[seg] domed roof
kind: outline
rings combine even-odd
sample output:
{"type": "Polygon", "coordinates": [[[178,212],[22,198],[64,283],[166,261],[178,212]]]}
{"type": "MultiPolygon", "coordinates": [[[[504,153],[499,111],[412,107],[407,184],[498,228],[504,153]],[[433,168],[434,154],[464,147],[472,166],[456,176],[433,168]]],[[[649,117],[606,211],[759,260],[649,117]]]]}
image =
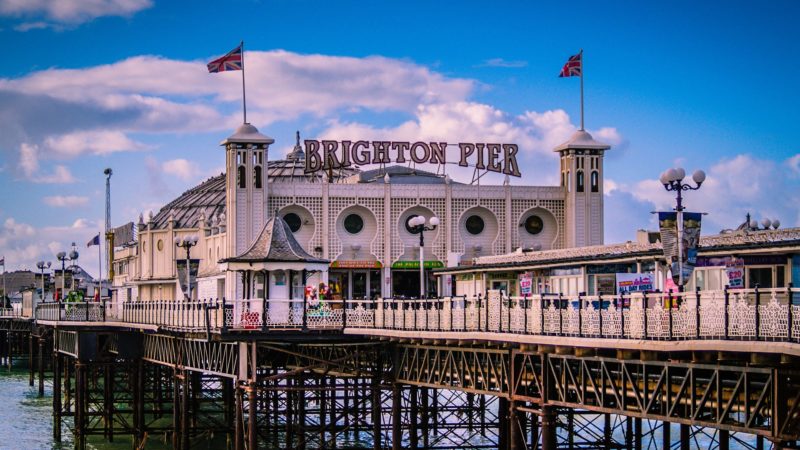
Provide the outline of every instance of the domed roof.
{"type": "Polygon", "coordinates": [[[554,151],[561,151],[571,149],[588,149],[607,150],[611,147],[609,145],[595,140],[591,135],[591,134],[584,130],[577,130],[570,138],[569,140],[555,147],[554,151]]]}
{"type": "Polygon", "coordinates": [[[244,123],[236,129],[233,135],[222,141],[219,145],[225,145],[231,143],[242,143],[265,144],[270,144],[274,143],[274,139],[260,133],[256,127],[248,123],[244,123]]]}

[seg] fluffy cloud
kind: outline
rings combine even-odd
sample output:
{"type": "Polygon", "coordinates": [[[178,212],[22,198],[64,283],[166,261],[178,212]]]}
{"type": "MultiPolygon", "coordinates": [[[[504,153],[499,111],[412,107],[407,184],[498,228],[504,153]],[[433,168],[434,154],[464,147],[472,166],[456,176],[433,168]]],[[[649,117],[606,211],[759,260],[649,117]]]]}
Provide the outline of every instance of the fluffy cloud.
{"type": "Polygon", "coordinates": [[[175,176],[184,181],[189,181],[201,174],[199,168],[196,164],[185,159],[174,159],[162,163],[161,167],[164,173],[166,174],[175,176]]]}
{"type": "MultiPolygon", "coordinates": [[[[153,5],[151,0],[0,0],[0,15],[16,17],[42,17],[51,23],[34,22],[26,29],[33,29],[37,23],[47,26],[54,24],[79,24],[103,16],[130,16],[153,5]]],[[[26,31],[24,24],[19,27],[26,31]]]]}
{"type": "MultiPolygon", "coordinates": [[[[522,173],[539,181],[535,184],[554,184],[558,182],[558,156],[551,150],[566,140],[577,130],[564,110],[554,110],[542,112],[528,111],[515,116],[486,104],[462,101],[450,103],[417,106],[415,118],[393,127],[378,128],[362,123],[341,123],[333,120],[327,129],[321,133],[321,138],[338,140],[351,139],[386,139],[412,141],[446,141],[451,144],[462,142],[491,142],[514,143],[519,144],[518,160],[522,173]]],[[[448,164],[447,172],[457,181],[470,182],[473,169],[448,164]]],[[[611,144],[617,144],[622,138],[615,128],[603,128],[594,134],[611,144]]],[[[457,146],[448,147],[447,159],[449,163],[456,164],[460,155],[457,146]]],[[[488,174],[483,182],[502,182],[502,175],[488,174]]]]}
{"type": "MultiPolygon", "coordinates": [[[[36,270],[36,262],[42,260],[55,262],[55,253],[69,249],[72,242],[77,243],[79,248],[85,248],[85,244],[101,229],[100,222],[83,218],[75,220],[71,225],[63,226],[55,226],[35,227],[29,224],[17,222],[14,218],[9,217],[5,219],[0,230],[0,255],[4,255],[8,270],[16,270],[23,269],[36,270]]],[[[79,264],[93,274],[97,273],[97,258],[96,251],[91,253],[95,257],[82,257],[79,264]]]]}
{"type": "Polygon", "coordinates": [[[513,60],[509,61],[502,58],[491,58],[478,65],[478,67],[486,67],[509,68],[520,68],[525,67],[528,65],[527,61],[519,60],[513,60]]]}
{"type": "MultiPolygon", "coordinates": [[[[742,154],[716,162],[708,171],[707,178],[699,190],[684,192],[684,203],[688,210],[709,213],[704,219],[704,234],[716,233],[723,229],[735,228],[744,221],[745,215],[750,212],[755,219],[768,218],[781,220],[783,226],[800,226],[797,206],[800,202],[797,184],[789,176],[793,170],[790,164],[779,164],[772,160],[757,158],[747,154],[742,154]]],[[[642,210],[671,210],[675,204],[675,192],[667,192],[657,179],[647,179],[628,185],[614,183],[615,188],[609,195],[620,204],[627,204],[628,208],[612,206],[607,196],[606,218],[620,216],[628,223],[627,227],[630,233],[632,224],[636,224],[639,228],[648,227],[655,230],[656,224],[652,218],[643,221],[642,210]]]]}
{"type": "Polygon", "coordinates": [[[43,199],[44,203],[50,206],[57,207],[75,207],[84,206],[88,204],[90,198],[83,196],[48,196],[43,199]]]}
{"type": "Polygon", "coordinates": [[[124,151],[144,150],[152,147],[131,139],[120,131],[79,131],[75,132],[46,138],[44,142],[46,147],[56,154],[67,157],[74,157],[86,153],[101,155],[124,151]]]}
{"type": "Polygon", "coordinates": [[[26,179],[35,183],[52,184],[69,184],[77,181],[68,168],[63,165],[56,165],[51,172],[44,171],[40,170],[39,157],[39,150],[38,146],[22,142],[20,146],[19,155],[19,168],[26,179]]]}
{"type": "Polygon", "coordinates": [[[787,159],[786,163],[790,169],[791,171],[795,176],[800,175],[800,154],[797,154],[787,159]]]}

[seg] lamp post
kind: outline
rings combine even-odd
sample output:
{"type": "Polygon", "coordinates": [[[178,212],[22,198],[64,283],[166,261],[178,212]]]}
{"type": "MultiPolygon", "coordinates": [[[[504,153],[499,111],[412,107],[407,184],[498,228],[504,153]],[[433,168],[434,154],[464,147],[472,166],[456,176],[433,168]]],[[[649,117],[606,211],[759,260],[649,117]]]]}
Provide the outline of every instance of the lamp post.
{"type": "Polygon", "coordinates": [[[41,286],[42,284],[41,299],[43,303],[45,300],[45,286],[44,273],[45,269],[49,269],[51,266],[51,262],[40,261],[36,264],[39,269],[40,269],[41,273],[41,286]]]}
{"type": "Polygon", "coordinates": [[[72,242],[72,249],[69,254],[69,258],[71,263],[71,271],[72,275],[71,282],[71,290],[73,291],[76,289],[75,270],[79,256],[75,242],[72,242]]]}
{"type": "Polygon", "coordinates": [[[676,208],[677,229],[679,285],[679,289],[683,289],[684,282],[683,275],[683,213],[684,207],[682,201],[682,195],[683,191],[698,190],[706,178],[705,172],[701,170],[696,170],[692,175],[695,186],[684,183],[684,179],[686,175],[684,168],[671,168],[661,173],[659,180],[667,191],[672,191],[676,192],[676,208]]]}
{"type": "Polygon", "coordinates": [[[419,258],[420,280],[420,298],[426,298],[424,268],[424,231],[432,231],[436,229],[440,222],[438,218],[434,216],[427,220],[424,216],[418,215],[409,220],[408,223],[412,233],[419,234],[419,258]]]}
{"type": "Polygon", "coordinates": [[[64,297],[65,283],[65,263],[68,258],[66,252],[61,251],[56,254],[56,258],[61,262],[62,268],[61,293],[59,298],[59,302],[64,297]]]}
{"type": "Polygon", "coordinates": [[[176,247],[183,248],[186,250],[186,278],[187,292],[185,296],[187,300],[191,300],[191,281],[190,258],[190,249],[197,244],[198,240],[198,236],[194,235],[188,235],[190,236],[178,237],[176,236],[174,240],[176,247]]]}

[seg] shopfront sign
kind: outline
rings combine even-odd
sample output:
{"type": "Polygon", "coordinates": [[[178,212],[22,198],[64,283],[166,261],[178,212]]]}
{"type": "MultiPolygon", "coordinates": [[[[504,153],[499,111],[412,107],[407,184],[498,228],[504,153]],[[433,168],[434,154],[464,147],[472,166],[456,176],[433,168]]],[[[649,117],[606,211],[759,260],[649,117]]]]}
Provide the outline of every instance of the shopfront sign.
{"type": "MultiPolygon", "coordinates": [[[[305,172],[310,173],[322,170],[348,168],[354,165],[359,166],[371,164],[405,164],[412,161],[416,164],[428,163],[441,165],[446,164],[446,151],[449,144],[445,142],[427,142],[365,141],[305,140],[305,172]]],[[[474,167],[479,170],[485,170],[517,177],[521,176],[517,160],[518,146],[514,144],[488,143],[458,143],[460,154],[458,165],[464,167],[474,167]]]]}
{"type": "MultiPolygon", "coordinates": [[[[419,269],[420,267],[419,261],[397,261],[391,265],[391,269],[419,269]]],[[[445,267],[443,262],[436,260],[429,260],[424,262],[424,269],[434,269],[441,268],[445,267]]]]}
{"type": "Polygon", "coordinates": [[[634,292],[638,292],[653,291],[655,283],[654,273],[618,273],[616,276],[616,290],[618,295],[634,292]]]}
{"type": "Polygon", "coordinates": [[[519,279],[520,289],[520,295],[524,296],[532,294],[532,288],[533,282],[532,277],[530,272],[526,272],[521,275],[519,279]]]}
{"type": "Polygon", "coordinates": [[[379,269],[383,267],[380,261],[358,260],[337,260],[330,263],[330,268],[335,269],[379,269]]]}

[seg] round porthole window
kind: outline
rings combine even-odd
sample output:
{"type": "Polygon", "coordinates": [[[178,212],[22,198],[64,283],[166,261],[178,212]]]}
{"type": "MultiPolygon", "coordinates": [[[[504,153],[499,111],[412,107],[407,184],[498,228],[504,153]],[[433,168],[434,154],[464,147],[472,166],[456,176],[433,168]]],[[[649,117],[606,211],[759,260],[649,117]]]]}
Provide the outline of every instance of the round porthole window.
{"type": "Polygon", "coordinates": [[[412,214],[406,219],[405,224],[405,228],[409,233],[414,234],[418,234],[418,231],[415,230],[413,226],[411,226],[409,222],[417,216],[416,214],[412,214]]]}
{"type": "Polygon", "coordinates": [[[473,216],[468,217],[465,223],[465,227],[468,232],[473,235],[478,235],[482,233],[485,227],[484,220],[480,216],[476,215],[471,215],[473,216]]]}
{"type": "Polygon", "coordinates": [[[534,235],[539,234],[543,229],[543,221],[539,216],[535,215],[530,215],[525,221],[524,225],[525,229],[529,234],[534,235]]]}
{"type": "Polygon", "coordinates": [[[357,234],[363,230],[364,224],[363,218],[359,215],[354,213],[348,215],[344,220],[344,227],[347,232],[351,234],[357,234]]]}
{"type": "Polygon", "coordinates": [[[157,242],[157,249],[158,251],[162,251],[163,249],[163,241],[159,239],[157,242]]]}
{"type": "Polygon", "coordinates": [[[284,215],[283,218],[293,233],[299,231],[302,225],[302,222],[299,216],[295,213],[290,212],[284,215]]]}

